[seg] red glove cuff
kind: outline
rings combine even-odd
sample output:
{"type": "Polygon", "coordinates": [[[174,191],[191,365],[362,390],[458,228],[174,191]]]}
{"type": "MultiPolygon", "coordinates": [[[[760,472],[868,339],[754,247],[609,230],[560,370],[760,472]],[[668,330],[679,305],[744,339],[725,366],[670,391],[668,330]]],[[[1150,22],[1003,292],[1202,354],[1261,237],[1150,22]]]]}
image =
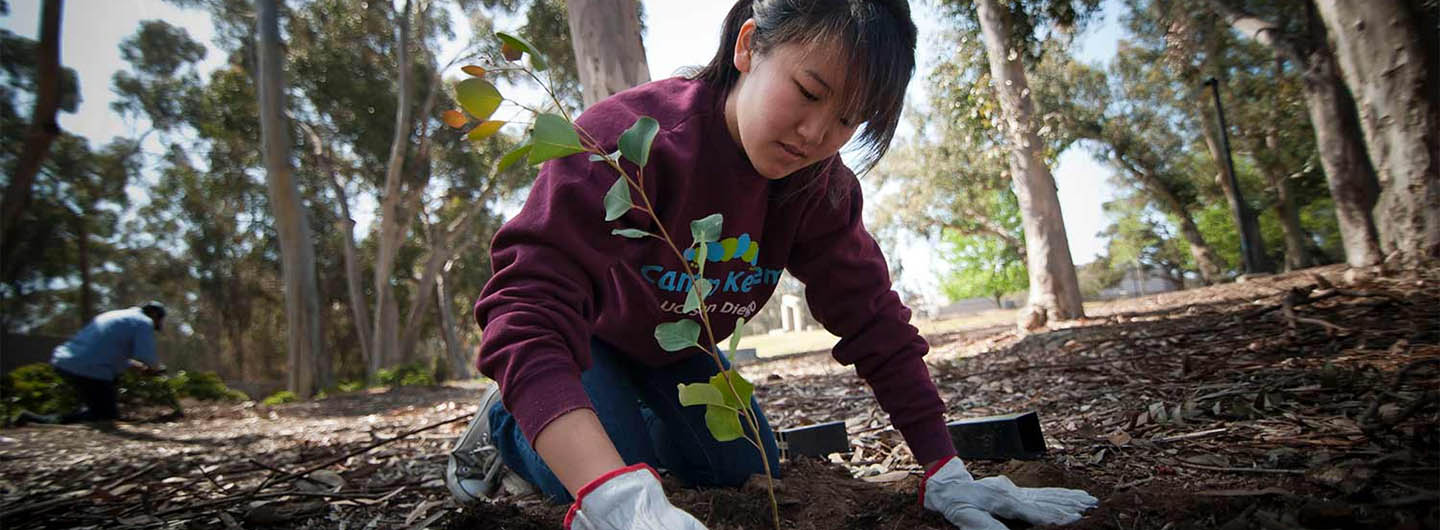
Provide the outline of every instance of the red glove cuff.
{"type": "Polygon", "coordinates": [[[589,482],[578,491],[574,502],[567,512],[563,526],[566,530],[570,530],[572,521],[585,496],[611,479],[617,476],[641,469],[646,469],[660,482],[660,477],[657,471],[647,464],[639,463],[610,471],[589,482]]]}
{"type": "Polygon", "coordinates": [[[956,456],[953,456],[939,461],[928,469],[925,474],[920,485],[919,494],[919,502],[922,507],[924,506],[925,490],[929,478],[939,471],[940,469],[952,459],[959,458],[956,456]]]}

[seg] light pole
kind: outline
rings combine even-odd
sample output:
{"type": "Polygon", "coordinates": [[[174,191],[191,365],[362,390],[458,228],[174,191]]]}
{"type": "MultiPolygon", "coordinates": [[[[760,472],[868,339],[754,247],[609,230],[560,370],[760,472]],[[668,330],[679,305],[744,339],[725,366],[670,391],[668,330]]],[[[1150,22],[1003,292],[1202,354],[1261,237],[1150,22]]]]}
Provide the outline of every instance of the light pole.
{"type": "Polygon", "coordinates": [[[1263,243],[1260,237],[1258,223],[1255,216],[1244,199],[1233,163],[1228,137],[1228,129],[1216,79],[1212,76],[1203,83],[1211,89],[1217,113],[1223,161],[1216,161],[1224,164],[1229,189],[1227,194],[1237,227],[1240,231],[1240,243],[1244,269],[1247,274],[1270,272],[1263,250],[1263,243]]]}

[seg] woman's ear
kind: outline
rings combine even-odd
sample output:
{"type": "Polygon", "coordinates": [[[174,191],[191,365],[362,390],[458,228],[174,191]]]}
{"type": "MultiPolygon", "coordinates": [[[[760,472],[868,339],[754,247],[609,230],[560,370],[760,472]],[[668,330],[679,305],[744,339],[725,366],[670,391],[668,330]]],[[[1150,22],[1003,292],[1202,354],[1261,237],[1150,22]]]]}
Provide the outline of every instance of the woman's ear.
{"type": "Polygon", "coordinates": [[[743,73],[748,73],[752,67],[753,41],[753,35],[756,28],[756,24],[753,18],[744,22],[740,28],[736,41],[733,61],[737,69],[743,73]]]}

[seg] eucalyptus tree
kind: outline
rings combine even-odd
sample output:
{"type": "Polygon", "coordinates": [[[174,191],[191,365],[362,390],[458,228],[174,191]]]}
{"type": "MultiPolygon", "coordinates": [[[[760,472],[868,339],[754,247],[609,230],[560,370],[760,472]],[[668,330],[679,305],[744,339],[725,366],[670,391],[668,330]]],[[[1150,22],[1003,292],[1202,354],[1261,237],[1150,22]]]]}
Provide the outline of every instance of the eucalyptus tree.
{"type": "MultiPolygon", "coordinates": [[[[22,213],[29,204],[34,180],[52,143],[61,133],[56,117],[62,106],[62,101],[76,85],[66,86],[65,78],[74,79],[73,73],[67,74],[61,65],[61,27],[63,8],[63,0],[43,0],[38,42],[19,39],[6,30],[4,37],[6,53],[19,53],[22,57],[5,59],[7,68],[23,64],[29,67],[28,77],[33,83],[32,107],[18,157],[7,173],[8,179],[3,196],[0,200],[0,237],[7,241],[14,237],[22,213]]],[[[66,110],[72,113],[75,109],[73,99],[66,110]]],[[[8,14],[8,4],[1,8],[8,14]]]]}
{"type": "Polygon", "coordinates": [[[1251,42],[1238,42],[1231,50],[1239,60],[1231,70],[1232,93],[1250,95],[1227,109],[1233,116],[1237,151],[1250,157],[1268,185],[1271,203],[1284,235],[1284,268],[1288,271],[1307,267],[1319,263],[1311,250],[1311,233],[1301,224],[1301,208],[1313,199],[1313,183],[1319,182],[1322,188],[1324,179],[1305,107],[1300,79],[1292,64],[1251,42]]]}
{"type": "Polygon", "coordinates": [[[1413,0],[1369,0],[1364,2],[1328,0],[1314,0],[1331,40],[1343,77],[1357,103],[1368,152],[1381,184],[1375,211],[1381,247],[1387,254],[1396,252],[1402,265],[1413,267],[1425,261],[1440,260],[1440,80],[1440,27],[1440,10],[1436,3],[1413,0]]]}
{"type": "MultiPolygon", "coordinates": [[[[1335,204],[1348,265],[1355,267],[1377,265],[1382,259],[1373,210],[1379,191],[1377,177],[1366,150],[1354,100],[1341,79],[1338,63],[1326,40],[1324,24],[1308,0],[1268,0],[1247,2],[1245,6],[1231,0],[1207,0],[1205,4],[1240,34],[1264,44],[1301,69],[1306,105],[1315,134],[1316,144],[1335,204]]],[[[1195,19],[1196,13],[1192,11],[1174,19],[1179,23],[1195,19]]]]}
{"type": "Polygon", "coordinates": [[[1083,64],[1069,63],[1057,77],[1065,81],[1054,85],[1063,89],[1037,91],[1037,99],[1058,111],[1060,125],[1076,137],[1091,140],[1087,145],[1095,156],[1115,168],[1117,184],[1139,192],[1132,200],[1145,199],[1178,226],[1202,282],[1207,285],[1219,282],[1226,267],[1194,221],[1194,212],[1201,204],[1199,192],[1183,162],[1191,143],[1183,128],[1192,123],[1185,109],[1186,90],[1178,90],[1168,71],[1155,67],[1158,59],[1155,52],[1122,41],[1109,68],[1109,75],[1083,64]]]}
{"type": "Polygon", "coordinates": [[[280,243],[286,308],[288,355],[287,388],[298,396],[309,397],[315,390],[317,357],[324,350],[319,312],[319,295],[316,287],[314,250],[308,216],[292,173],[289,126],[284,116],[286,109],[284,59],[281,50],[277,0],[257,0],[257,71],[256,79],[262,149],[270,203],[280,243]]]}
{"type": "MultiPolygon", "coordinates": [[[[36,254],[22,250],[23,243],[35,233],[27,227],[43,227],[47,225],[32,225],[42,216],[33,213],[27,216],[37,175],[50,145],[60,133],[55,117],[59,111],[75,113],[80,101],[78,80],[74,70],[60,65],[59,44],[61,2],[51,0],[43,5],[39,41],[19,36],[5,29],[0,30],[0,109],[0,167],[7,180],[0,204],[0,277],[4,284],[14,287],[20,278],[34,272],[25,270],[34,263],[30,258],[36,254]],[[24,101],[31,103],[28,113],[17,107],[24,101]]],[[[8,7],[0,3],[0,15],[8,15],[8,7]]],[[[0,297],[11,297],[12,292],[0,297]]]]}
{"type": "Polygon", "coordinates": [[[265,188],[252,174],[262,166],[257,141],[260,136],[258,99],[253,77],[253,47],[231,53],[229,64],[202,80],[196,66],[208,51],[184,30],[161,21],[145,21],[135,35],[121,42],[121,54],[130,66],[114,75],[113,86],[118,98],[111,106],[124,118],[143,120],[150,126],[135,145],[160,144],[160,153],[141,152],[154,176],[153,184],[147,184],[148,202],[138,205],[135,223],[127,228],[133,240],[130,254],[139,264],[137,274],[168,270],[172,275],[143,283],[165,289],[178,299],[174,306],[188,317],[182,320],[217,347],[225,375],[251,380],[281,376],[272,352],[285,352],[285,346],[272,343],[274,337],[284,337],[283,329],[269,329],[266,315],[280,312],[282,301],[271,292],[279,266],[265,188]],[[147,254],[146,248],[158,249],[160,255],[147,254]]]}
{"type": "Polygon", "coordinates": [[[567,5],[569,29],[585,105],[589,106],[617,92],[650,81],[643,42],[638,0],[568,0],[567,5]]]}
{"type": "Polygon", "coordinates": [[[1258,210],[1246,196],[1253,196],[1253,191],[1243,191],[1243,175],[1238,174],[1227,138],[1235,120],[1222,121],[1222,101],[1228,101],[1232,111],[1236,101],[1230,88],[1231,65],[1226,60],[1235,43],[1228,30],[1207,12],[1189,3],[1166,0],[1132,0],[1127,21],[1135,41],[1148,49],[1162,51],[1157,56],[1160,65],[1167,69],[1181,92],[1187,93],[1186,106],[1200,132],[1200,137],[1213,162],[1216,186],[1222,191],[1239,235],[1239,245],[1245,272],[1263,272],[1271,270],[1258,222],[1258,210]]]}
{"type": "Polygon", "coordinates": [[[1032,319],[1042,322],[1048,317],[1066,319],[1084,317],[1078,281],[1069,248],[1054,179],[1046,162],[1045,144],[1038,130],[1042,129],[1026,75],[1027,63],[1032,66],[1039,55],[1038,43],[1046,33],[1053,36],[1066,32],[1096,9],[1099,0],[1038,0],[1001,3],[997,0],[953,0],[946,3],[960,19],[980,29],[1002,119],[997,121],[1009,152],[1009,170],[1024,226],[1030,289],[1029,303],[1032,319]]]}

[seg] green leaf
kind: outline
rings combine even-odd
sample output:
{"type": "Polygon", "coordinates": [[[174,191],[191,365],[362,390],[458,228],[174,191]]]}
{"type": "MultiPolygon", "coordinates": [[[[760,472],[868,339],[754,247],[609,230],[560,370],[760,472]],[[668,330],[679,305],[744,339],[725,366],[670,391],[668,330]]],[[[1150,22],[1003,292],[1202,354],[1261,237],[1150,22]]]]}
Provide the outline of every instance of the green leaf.
{"type": "Polygon", "coordinates": [[[504,44],[524,52],[530,55],[532,67],[537,71],[542,71],[546,69],[546,62],[544,57],[537,52],[537,48],[524,38],[504,32],[497,32],[496,35],[504,44]]]}
{"type": "Polygon", "coordinates": [[[607,222],[616,220],[627,212],[633,207],[633,203],[630,192],[630,187],[627,181],[624,177],[619,177],[606,194],[604,198],[604,204],[606,212],[605,219],[607,222]]]}
{"type": "Polygon", "coordinates": [[[700,304],[700,299],[693,284],[692,287],[687,290],[687,296],[683,307],[682,312],[687,314],[699,308],[700,304]]]}
{"type": "Polygon", "coordinates": [[[654,335],[661,348],[671,353],[691,347],[699,347],[698,341],[701,329],[699,324],[692,320],[684,319],[678,321],[660,324],[655,329],[654,335]]]}
{"type": "Polygon", "coordinates": [[[705,243],[717,241],[720,234],[723,222],[723,218],[722,214],[717,213],[691,222],[692,235],[695,243],[705,243]]]}
{"type": "Polygon", "coordinates": [[[725,399],[726,405],[737,409],[743,406],[748,407],[754,390],[754,385],[743,378],[738,371],[732,368],[723,373],[718,373],[710,378],[710,384],[718,388],[725,399]],[[724,374],[729,374],[730,379],[739,395],[732,394],[725,380],[724,374]]]}
{"type": "Polygon", "coordinates": [[[496,173],[502,172],[517,162],[529,153],[533,145],[527,142],[514,149],[502,157],[497,166],[496,173]]]}
{"type": "Polygon", "coordinates": [[[744,430],[740,421],[739,411],[743,407],[748,408],[754,387],[733,369],[712,376],[707,384],[679,385],[680,403],[686,406],[702,404],[706,406],[706,424],[712,435],[718,441],[730,441],[744,436],[744,430]],[[728,372],[736,393],[732,393],[724,378],[728,372]]]}
{"type": "Polygon", "coordinates": [[[743,328],[747,321],[742,317],[737,319],[737,322],[734,329],[729,339],[728,351],[732,352],[736,351],[743,332],[743,328]]]}
{"type": "Polygon", "coordinates": [[[681,406],[710,405],[724,407],[725,401],[720,390],[707,382],[703,383],[685,384],[677,384],[679,399],[681,406]]]}
{"type": "Polygon", "coordinates": [[[547,113],[538,115],[531,135],[533,147],[530,152],[529,161],[531,165],[585,151],[572,124],[562,117],[554,114],[547,113]]]}
{"type": "Polygon", "coordinates": [[[589,157],[589,161],[594,162],[598,162],[607,160],[618,161],[621,155],[620,151],[618,150],[606,155],[591,154],[589,157]]]}
{"type": "Polygon", "coordinates": [[[459,82],[456,86],[456,97],[461,106],[477,120],[487,120],[499,106],[503,99],[496,87],[488,81],[478,78],[470,78],[459,82]]]}
{"type": "Polygon", "coordinates": [[[716,441],[725,442],[741,438],[745,434],[737,411],[715,406],[707,406],[705,417],[707,427],[716,441]]]}
{"type": "Polygon", "coordinates": [[[618,229],[612,230],[612,235],[619,235],[627,238],[636,239],[640,239],[646,237],[659,237],[654,234],[638,229],[630,229],[618,229]]]}
{"type": "Polygon", "coordinates": [[[693,283],[691,288],[687,290],[687,297],[682,312],[687,313],[700,307],[701,300],[708,296],[712,288],[712,283],[703,278],[699,278],[693,283]]]}
{"type": "Polygon", "coordinates": [[[642,168],[646,165],[653,141],[658,131],[658,122],[650,117],[644,116],[639,119],[619,137],[618,143],[619,149],[624,157],[642,168]]]}

